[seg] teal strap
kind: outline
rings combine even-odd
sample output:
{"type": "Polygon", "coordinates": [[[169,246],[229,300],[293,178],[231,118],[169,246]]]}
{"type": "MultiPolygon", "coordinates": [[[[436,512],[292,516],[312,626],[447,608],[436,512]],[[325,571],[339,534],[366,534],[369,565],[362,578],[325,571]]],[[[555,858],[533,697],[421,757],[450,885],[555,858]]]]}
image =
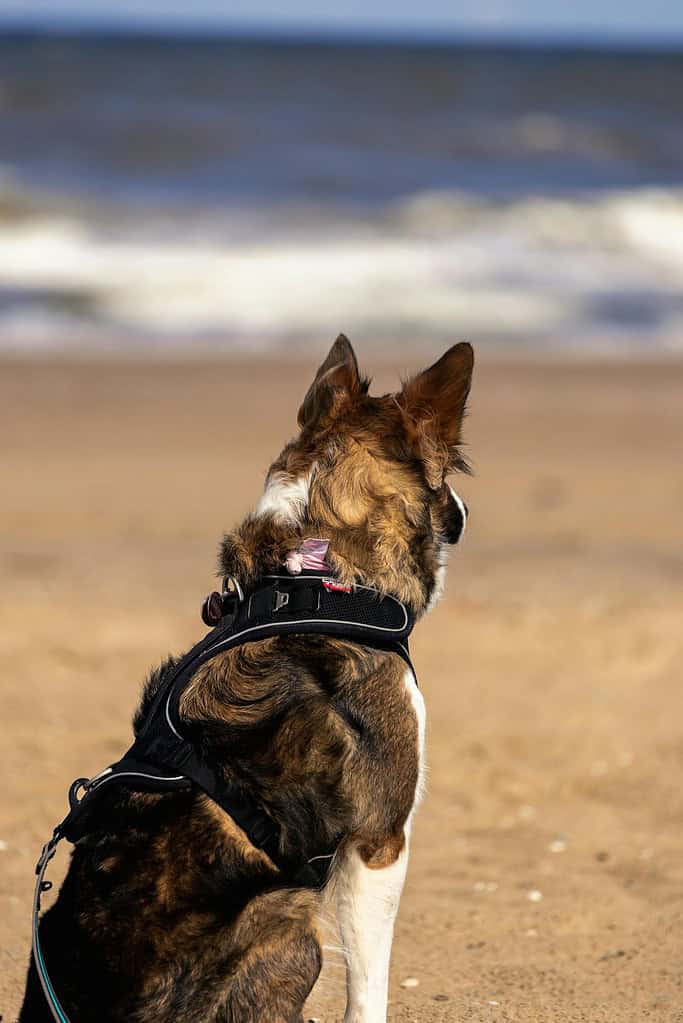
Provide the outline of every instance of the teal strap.
{"type": "Polygon", "coordinates": [[[57,830],[51,839],[44,847],[36,869],[37,878],[34,894],[32,928],[32,953],[42,988],[47,1002],[56,1023],[71,1023],[62,1007],[52,985],[43,957],[39,937],[39,919],[41,904],[41,895],[51,887],[51,883],[44,880],[45,873],[50,862],[55,854],[56,848],[62,837],[57,830]]]}

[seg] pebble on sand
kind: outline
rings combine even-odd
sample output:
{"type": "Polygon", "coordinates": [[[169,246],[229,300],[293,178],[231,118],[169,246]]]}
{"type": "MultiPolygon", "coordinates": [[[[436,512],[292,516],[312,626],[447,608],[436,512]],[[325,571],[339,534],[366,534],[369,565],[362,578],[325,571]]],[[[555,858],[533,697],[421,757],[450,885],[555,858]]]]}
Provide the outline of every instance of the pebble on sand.
{"type": "Polygon", "coordinates": [[[553,853],[561,853],[565,851],[567,847],[567,844],[565,840],[560,838],[557,838],[550,843],[548,847],[549,851],[553,853]]]}
{"type": "Polygon", "coordinates": [[[403,988],[416,988],[419,984],[419,980],[414,977],[408,977],[403,980],[400,985],[403,988]]]}
{"type": "Polygon", "coordinates": [[[527,894],[527,898],[532,902],[536,903],[540,902],[543,898],[542,892],[537,889],[531,889],[527,894]]]}
{"type": "Polygon", "coordinates": [[[490,882],[478,881],[473,884],[473,891],[478,892],[495,892],[498,888],[498,884],[495,882],[490,882]]]}

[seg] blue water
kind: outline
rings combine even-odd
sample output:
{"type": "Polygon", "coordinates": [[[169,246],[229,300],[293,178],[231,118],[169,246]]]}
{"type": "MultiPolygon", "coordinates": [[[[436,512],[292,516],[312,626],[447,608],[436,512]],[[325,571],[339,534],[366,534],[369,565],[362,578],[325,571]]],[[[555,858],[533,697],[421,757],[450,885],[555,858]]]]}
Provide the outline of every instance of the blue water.
{"type": "Polygon", "coordinates": [[[683,182],[683,57],[682,53],[343,44],[23,35],[0,38],[0,342],[63,337],[66,327],[79,337],[174,338],[206,336],[271,344],[350,326],[371,336],[452,334],[461,323],[469,336],[569,343],[608,337],[616,343],[678,343],[681,321],[683,182]],[[316,295],[306,297],[306,276],[316,295]]]}

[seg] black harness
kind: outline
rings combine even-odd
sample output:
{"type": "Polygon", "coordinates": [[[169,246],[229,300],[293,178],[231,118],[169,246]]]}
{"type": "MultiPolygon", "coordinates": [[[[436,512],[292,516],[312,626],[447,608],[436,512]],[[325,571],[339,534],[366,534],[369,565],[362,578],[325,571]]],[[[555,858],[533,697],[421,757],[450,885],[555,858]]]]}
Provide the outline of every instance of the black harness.
{"type": "Polygon", "coordinates": [[[280,826],[246,789],[225,782],[219,767],[204,757],[196,741],[184,735],[179,713],[180,698],[198,668],[217,655],[241,645],[277,635],[317,634],[338,637],[399,655],[412,668],[407,642],[414,624],[414,616],[400,600],[365,586],[345,587],[329,577],[307,571],[298,576],[267,575],[246,595],[239,589],[209,596],[203,608],[204,621],[216,626],[164,675],[130,749],[121,759],[91,779],[78,778],[69,789],[69,812],[43,848],[36,870],[37,878],[33,914],[33,957],[51,1011],[57,1023],[70,1023],[52,987],[41,952],[38,930],[41,894],[52,886],[44,874],[62,838],[75,843],[88,834],[93,812],[101,794],[120,784],[137,791],[157,792],[196,786],[226,811],[246,834],[252,844],[266,853],[284,876],[300,884],[317,887],[324,883],[334,849],[310,862],[294,861],[283,856],[280,826]]]}

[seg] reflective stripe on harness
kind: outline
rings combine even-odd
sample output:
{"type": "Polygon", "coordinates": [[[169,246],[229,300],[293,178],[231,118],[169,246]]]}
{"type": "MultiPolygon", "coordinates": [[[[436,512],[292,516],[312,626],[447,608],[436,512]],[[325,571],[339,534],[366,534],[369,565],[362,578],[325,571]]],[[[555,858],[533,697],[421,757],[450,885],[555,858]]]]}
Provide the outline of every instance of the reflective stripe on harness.
{"type": "Polygon", "coordinates": [[[70,1023],[48,976],[39,938],[40,895],[51,887],[44,874],[62,838],[75,843],[85,836],[101,790],[118,783],[141,791],[164,791],[195,784],[232,817],[254,846],[264,851],[284,875],[307,887],[320,887],[325,881],[334,849],[321,850],[306,863],[286,858],[282,851],[281,828],[247,790],[225,780],[221,770],[203,757],[196,743],[184,735],[179,709],[182,694],[200,666],[218,655],[243,644],[274,636],[315,634],[335,637],[398,654],[412,668],[407,643],[415,618],[401,601],[367,587],[340,588],[326,576],[306,571],[299,576],[267,576],[249,592],[214,595],[230,612],[163,677],[132,745],[123,758],[91,779],[78,779],[69,790],[70,810],[43,849],[36,868],[37,878],[33,903],[32,952],[40,982],[56,1023],[70,1023]]]}

